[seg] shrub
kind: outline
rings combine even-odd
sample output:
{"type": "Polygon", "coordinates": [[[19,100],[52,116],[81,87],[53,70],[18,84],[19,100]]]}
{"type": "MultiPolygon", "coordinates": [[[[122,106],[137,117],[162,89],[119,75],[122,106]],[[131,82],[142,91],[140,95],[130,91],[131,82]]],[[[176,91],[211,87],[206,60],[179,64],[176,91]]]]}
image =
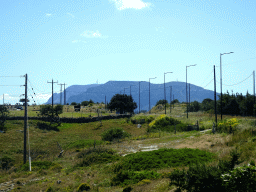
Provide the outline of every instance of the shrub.
{"type": "Polygon", "coordinates": [[[182,149],[161,149],[153,151],[143,152],[139,152],[132,154],[127,155],[118,163],[114,165],[114,172],[118,172],[122,170],[134,170],[132,171],[150,170],[155,168],[176,167],[183,165],[185,166],[197,163],[198,162],[204,162],[211,161],[213,158],[213,154],[209,152],[198,150],[200,149],[191,149],[186,148],[182,149]]]}
{"type": "Polygon", "coordinates": [[[147,131],[147,132],[151,132],[164,131],[171,132],[175,130],[175,126],[177,131],[186,131],[187,129],[187,125],[183,124],[182,122],[175,119],[171,117],[167,117],[166,115],[161,115],[158,117],[150,123],[148,128],[147,131]]]}
{"type": "Polygon", "coordinates": [[[102,140],[107,141],[112,141],[116,139],[123,139],[123,138],[131,136],[130,134],[126,132],[121,128],[114,128],[107,130],[101,134],[102,138],[102,140]]]}
{"type": "Polygon", "coordinates": [[[85,183],[82,183],[82,185],[81,183],[77,189],[77,192],[81,192],[85,190],[86,191],[90,190],[90,185],[85,183]]]}
{"type": "MultiPolygon", "coordinates": [[[[35,170],[49,169],[51,167],[55,165],[56,164],[49,161],[32,161],[31,164],[32,169],[35,170]]],[[[28,171],[29,169],[29,163],[27,162],[26,164],[22,165],[21,170],[22,171],[28,171]]]]}
{"type": "Polygon", "coordinates": [[[82,151],[76,156],[79,158],[83,158],[81,162],[76,165],[77,166],[81,167],[85,166],[89,166],[94,163],[106,163],[118,160],[121,157],[115,153],[117,152],[112,151],[114,150],[103,148],[91,148],[82,151]]]}
{"type": "Polygon", "coordinates": [[[125,170],[127,171],[121,171],[116,174],[117,175],[113,177],[111,181],[111,185],[113,186],[117,185],[121,185],[122,186],[137,183],[145,179],[155,179],[160,178],[161,174],[158,173],[153,171],[129,171],[125,170]]]}
{"type": "MultiPolygon", "coordinates": [[[[230,191],[225,185],[228,183],[224,184],[223,181],[223,176],[221,177],[222,173],[224,173],[228,172],[232,170],[236,164],[241,163],[238,161],[239,155],[239,154],[236,150],[232,150],[230,154],[231,156],[230,160],[223,161],[219,161],[218,165],[216,166],[207,166],[204,164],[198,164],[190,166],[188,170],[186,172],[183,168],[183,170],[174,170],[169,177],[171,181],[170,185],[176,185],[181,191],[181,189],[186,190],[191,192],[200,191],[230,191]]],[[[231,191],[238,191],[236,190],[231,190],[231,191]]]]}
{"type": "Polygon", "coordinates": [[[239,124],[237,119],[236,118],[233,118],[219,122],[217,128],[217,132],[220,133],[224,132],[225,133],[231,133],[237,126],[239,124]]]}
{"type": "Polygon", "coordinates": [[[255,189],[256,181],[256,176],[255,171],[256,173],[256,167],[252,165],[249,164],[248,166],[244,165],[243,167],[238,167],[233,170],[228,172],[229,173],[223,174],[221,176],[221,180],[222,178],[224,188],[229,190],[230,191],[252,191],[255,189]]]}
{"type": "Polygon", "coordinates": [[[10,169],[11,165],[12,167],[13,165],[14,160],[10,157],[6,156],[2,156],[4,157],[0,158],[0,163],[1,167],[3,170],[7,170],[10,169]]]}
{"type": "Polygon", "coordinates": [[[46,130],[51,131],[49,130],[59,131],[58,126],[42,122],[43,123],[39,122],[38,121],[37,126],[38,128],[42,130],[46,130]]]}

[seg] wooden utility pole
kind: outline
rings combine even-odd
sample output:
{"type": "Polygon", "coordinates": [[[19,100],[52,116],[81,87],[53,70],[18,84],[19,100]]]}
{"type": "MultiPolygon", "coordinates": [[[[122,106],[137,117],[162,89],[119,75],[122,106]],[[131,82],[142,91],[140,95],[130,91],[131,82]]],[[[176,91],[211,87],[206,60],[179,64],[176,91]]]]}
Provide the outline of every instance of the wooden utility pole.
{"type": "Polygon", "coordinates": [[[58,80],[57,82],[53,82],[53,80],[52,78],[52,82],[46,82],[48,83],[52,83],[52,118],[53,116],[53,85],[54,83],[58,83],[58,80]]]}
{"type": "Polygon", "coordinates": [[[64,105],[66,105],[66,91],[65,86],[66,84],[64,82],[64,105]]]}
{"type": "Polygon", "coordinates": [[[106,109],[106,94],[105,96],[105,111],[106,109]]]}
{"type": "Polygon", "coordinates": [[[172,86],[170,86],[170,114],[171,112],[171,100],[172,96],[171,98],[172,94],[172,86]]]}
{"type": "Polygon", "coordinates": [[[27,133],[27,73],[25,76],[25,104],[24,119],[24,145],[23,160],[24,160],[23,162],[25,165],[26,161],[26,157],[27,153],[26,155],[27,150],[26,149],[27,137],[26,133],[27,135],[26,131],[27,133]]]}
{"type": "Polygon", "coordinates": [[[217,105],[216,98],[216,83],[215,70],[215,64],[214,66],[214,93],[215,107],[215,116],[216,128],[215,132],[217,129],[217,106],[216,103],[217,105]]]}

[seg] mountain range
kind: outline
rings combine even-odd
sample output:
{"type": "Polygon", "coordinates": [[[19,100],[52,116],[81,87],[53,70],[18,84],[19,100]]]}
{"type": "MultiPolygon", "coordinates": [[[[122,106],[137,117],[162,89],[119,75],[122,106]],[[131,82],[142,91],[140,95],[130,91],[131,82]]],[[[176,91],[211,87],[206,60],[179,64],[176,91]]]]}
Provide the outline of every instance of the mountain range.
{"type": "MultiPolygon", "coordinates": [[[[109,81],[104,84],[78,85],[73,85],[67,88],[66,89],[66,103],[70,104],[73,102],[80,103],[83,101],[89,101],[90,99],[96,102],[105,102],[105,96],[106,98],[106,102],[110,102],[111,98],[116,94],[124,94],[131,95],[139,107],[139,100],[140,102],[140,110],[149,110],[149,82],[127,81],[109,81]]],[[[164,99],[164,86],[166,91],[166,100],[170,101],[170,92],[171,90],[170,86],[172,86],[172,96],[171,100],[178,99],[181,103],[186,101],[186,82],[168,82],[164,84],[154,84],[150,83],[150,104],[151,108],[155,105],[158,100],[164,99]]],[[[196,101],[201,102],[206,98],[214,99],[214,91],[208,90],[198,86],[190,84],[190,102],[196,101]]],[[[53,96],[54,100],[53,101],[54,104],[59,104],[61,99],[64,105],[64,92],[61,93],[55,93],[53,96]]],[[[51,96],[48,101],[44,104],[51,104],[52,100],[51,96]]],[[[188,98],[189,101],[189,84],[187,84],[188,98]]],[[[217,96],[220,94],[216,92],[217,96]]]]}

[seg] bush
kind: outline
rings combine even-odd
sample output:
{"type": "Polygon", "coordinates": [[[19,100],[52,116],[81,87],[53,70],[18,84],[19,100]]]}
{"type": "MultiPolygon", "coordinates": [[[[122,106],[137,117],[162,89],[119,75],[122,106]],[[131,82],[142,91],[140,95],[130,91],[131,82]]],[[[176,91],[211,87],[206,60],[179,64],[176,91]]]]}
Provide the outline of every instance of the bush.
{"type": "Polygon", "coordinates": [[[121,186],[132,184],[138,183],[138,182],[143,180],[146,179],[155,179],[160,178],[161,174],[158,173],[153,171],[120,171],[112,178],[111,183],[112,186],[119,185],[123,185],[121,186]]]}
{"type": "Polygon", "coordinates": [[[77,192],[81,192],[85,190],[86,191],[90,190],[90,185],[85,183],[82,183],[82,185],[81,183],[77,189],[77,192]]]}
{"type": "Polygon", "coordinates": [[[174,170],[169,177],[171,181],[170,185],[176,185],[181,191],[181,189],[186,190],[191,192],[200,191],[237,191],[237,189],[233,190],[231,190],[227,187],[228,185],[229,184],[225,183],[226,175],[222,175],[222,173],[225,173],[230,171],[233,170],[236,164],[241,163],[238,161],[239,155],[239,154],[236,150],[232,150],[230,154],[231,158],[227,161],[219,161],[218,165],[216,166],[207,166],[204,164],[198,164],[190,166],[188,170],[186,172],[183,168],[183,170],[174,170]]]}
{"type": "Polygon", "coordinates": [[[102,140],[107,141],[112,141],[116,139],[123,139],[123,138],[131,136],[130,134],[126,132],[121,128],[114,128],[107,130],[101,134],[102,138],[102,140]]]}
{"type": "Polygon", "coordinates": [[[1,167],[3,170],[7,170],[10,169],[11,165],[12,167],[13,165],[14,160],[10,157],[6,156],[2,156],[4,157],[0,158],[0,163],[1,167]]]}
{"type": "Polygon", "coordinates": [[[226,120],[219,122],[218,121],[217,132],[220,133],[230,133],[234,131],[235,131],[235,129],[237,126],[239,124],[237,119],[236,118],[233,118],[226,120]]]}
{"type": "Polygon", "coordinates": [[[38,121],[37,126],[38,128],[42,130],[48,130],[48,131],[52,130],[56,131],[60,131],[58,127],[58,125],[55,125],[42,122],[43,123],[39,122],[38,121]]]}
{"type": "Polygon", "coordinates": [[[213,158],[213,154],[209,152],[198,150],[200,149],[191,149],[185,148],[183,149],[161,149],[153,151],[143,152],[138,152],[134,154],[130,154],[125,156],[120,162],[115,165],[113,169],[116,173],[122,170],[130,170],[134,171],[149,170],[156,168],[163,168],[176,167],[184,165],[185,166],[193,164],[200,162],[204,162],[211,161],[213,158]]]}
{"type": "Polygon", "coordinates": [[[90,166],[91,164],[98,163],[108,163],[110,162],[119,160],[120,156],[116,154],[113,150],[104,148],[91,148],[80,152],[77,156],[79,158],[83,158],[81,162],[76,165],[76,166],[81,167],[86,166],[90,166]]]}
{"type": "MultiPolygon", "coordinates": [[[[32,166],[33,170],[38,170],[49,169],[51,167],[56,165],[56,164],[49,161],[32,161],[31,164],[31,168],[32,166]]],[[[28,171],[29,169],[29,162],[25,163],[27,164],[22,165],[21,170],[22,171],[28,171]]]]}
{"type": "Polygon", "coordinates": [[[176,131],[186,131],[187,129],[187,125],[182,123],[182,122],[175,119],[171,117],[167,117],[166,115],[161,115],[158,117],[150,123],[148,128],[147,131],[148,132],[153,132],[164,131],[171,132],[175,130],[175,125],[176,127],[176,131]]]}

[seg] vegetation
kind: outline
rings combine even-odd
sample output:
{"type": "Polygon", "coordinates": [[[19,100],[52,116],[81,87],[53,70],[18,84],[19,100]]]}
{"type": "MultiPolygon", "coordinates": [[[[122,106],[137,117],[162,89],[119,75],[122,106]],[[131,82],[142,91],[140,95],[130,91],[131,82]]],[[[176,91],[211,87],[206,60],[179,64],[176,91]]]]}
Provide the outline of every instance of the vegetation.
{"type": "Polygon", "coordinates": [[[187,129],[187,125],[183,124],[182,122],[171,117],[169,117],[165,115],[161,115],[158,117],[149,124],[149,128],[147,130],[148,132],[152,132],[163,131],[172,132],[176,130],[177,131],[186,131],[187,129]]]}
{"type": "Polygon", "coordinates": [[[103,142],[104,141],[110,141],[123,139],[123,138],[131,136],[130,134],[126,132],[121,128],[114,128],[107,130],[101,134],[103,142]]]}
{"type": "Polygon", "coordinates": [[[0,109],[0,131],[6,131],[7,129],[5,125],[6,121],[7,116],[8,118],[9,112],[6,106],[2,106],[1,104],[0,109]]]}
{"type": "Polygon", "coordinates": [[[168,104],[168,101],[163,99],[158,101],[157,100],[156,106],[161,104],[162,105],[168,104]]]}
{"type": "MultiPolygon", "coordinates": [[[[0,183],[10,182],[0,186],[3,190],[11,188],[15,191],[79,191],[80,185],[85,184],[90,187],[89,191],[121,191],[156,191],[160,192],[180,190],[193,191],[203,190],[212,191],[253,191],[252,186],[255,186],[256,136],[256,118],[249,117],[223,115],[222,122],[218,114],[218,128],[214,135],[211,131],[201,132],[197,131],[183,132],[187,125],[195,124],[198,120],[200,129],[211,129],[215,118],[209,113],[205,113],[201,111],[190,113],[188,120],[185,113],[186,105],[176,103],[171,112],[167,109],[167,115],[163,115],[164,108],[156,110],[152,109],[151,114],[137,114],[129,118],[102,120],[100,127],[99,122],[83,123],[62,123],[58,128],[58,132],[51,130],[47,131],[38,129],[38,124],[46,122],[39,120],[29,120],[29,138],[30,154],[32,161],[32,171],[29,171],[29,163],[23,164],[23,133],[24,123],[20,120],[5,120],[5,126],[8,131],[4,134],[0,133],[0,183]],[[140,128],[129,120],[144,120],[140,128]],[[109,139],[103,140],[104,133],[109,139]],[[176,124],[176,134],[172,131],[176,124]],[[233,134],[229,134],[231,126],[233,134]],[[126,134],[131,136],[124,138],[126,134]],[[111,142],[119,139],[119,142],[111,142]],[[58,181],[62,181],[60,185],[58,181]]],[[[74,112],[73,106],[64,106],[63,113],[58,116],[74,117],[89,116],[89,106],[83,107],[80,112],[74,112]]],[[[91,114],[96,115],[96,110],[103,104],[93,104],[91,114]]],[[[9,115],[22,116],[24,111],[11,111],[9,115]]],[[[28,106],[30,116],[36,116],[36,111],[32,111],[28,106]]],[[[34,106],[38,111],[40,106],[34,106]]]]}
{"type": "Polygon", "coordinates": [[[132,97],[133,96],[130,96],[122,94],[115,94],[111,99],[110,103],[108,105],[108,109],[113,110],[115,110],[121,114],[124,114],[126,112],[133,113],[134,109],[138,108],[137,107],[137,105],[134,101],[132,97]]]}
{"type": "Polygon", "coordinates": [[[121,170],[130,170],[135,171],[150,170],[159,168],[174,167],[185,166],[193,164],[200,162],[205,162],[213,160],[213,154],[197,149],[190,149],[186,148],[182,149],[163,149],[165,148],[154,151],[144,152],[139,152],[134,154],[130,154],[124,157],[121,162],[116,165],[115,166],[114,170],[115,172],[119,172],[121,170]]]}

